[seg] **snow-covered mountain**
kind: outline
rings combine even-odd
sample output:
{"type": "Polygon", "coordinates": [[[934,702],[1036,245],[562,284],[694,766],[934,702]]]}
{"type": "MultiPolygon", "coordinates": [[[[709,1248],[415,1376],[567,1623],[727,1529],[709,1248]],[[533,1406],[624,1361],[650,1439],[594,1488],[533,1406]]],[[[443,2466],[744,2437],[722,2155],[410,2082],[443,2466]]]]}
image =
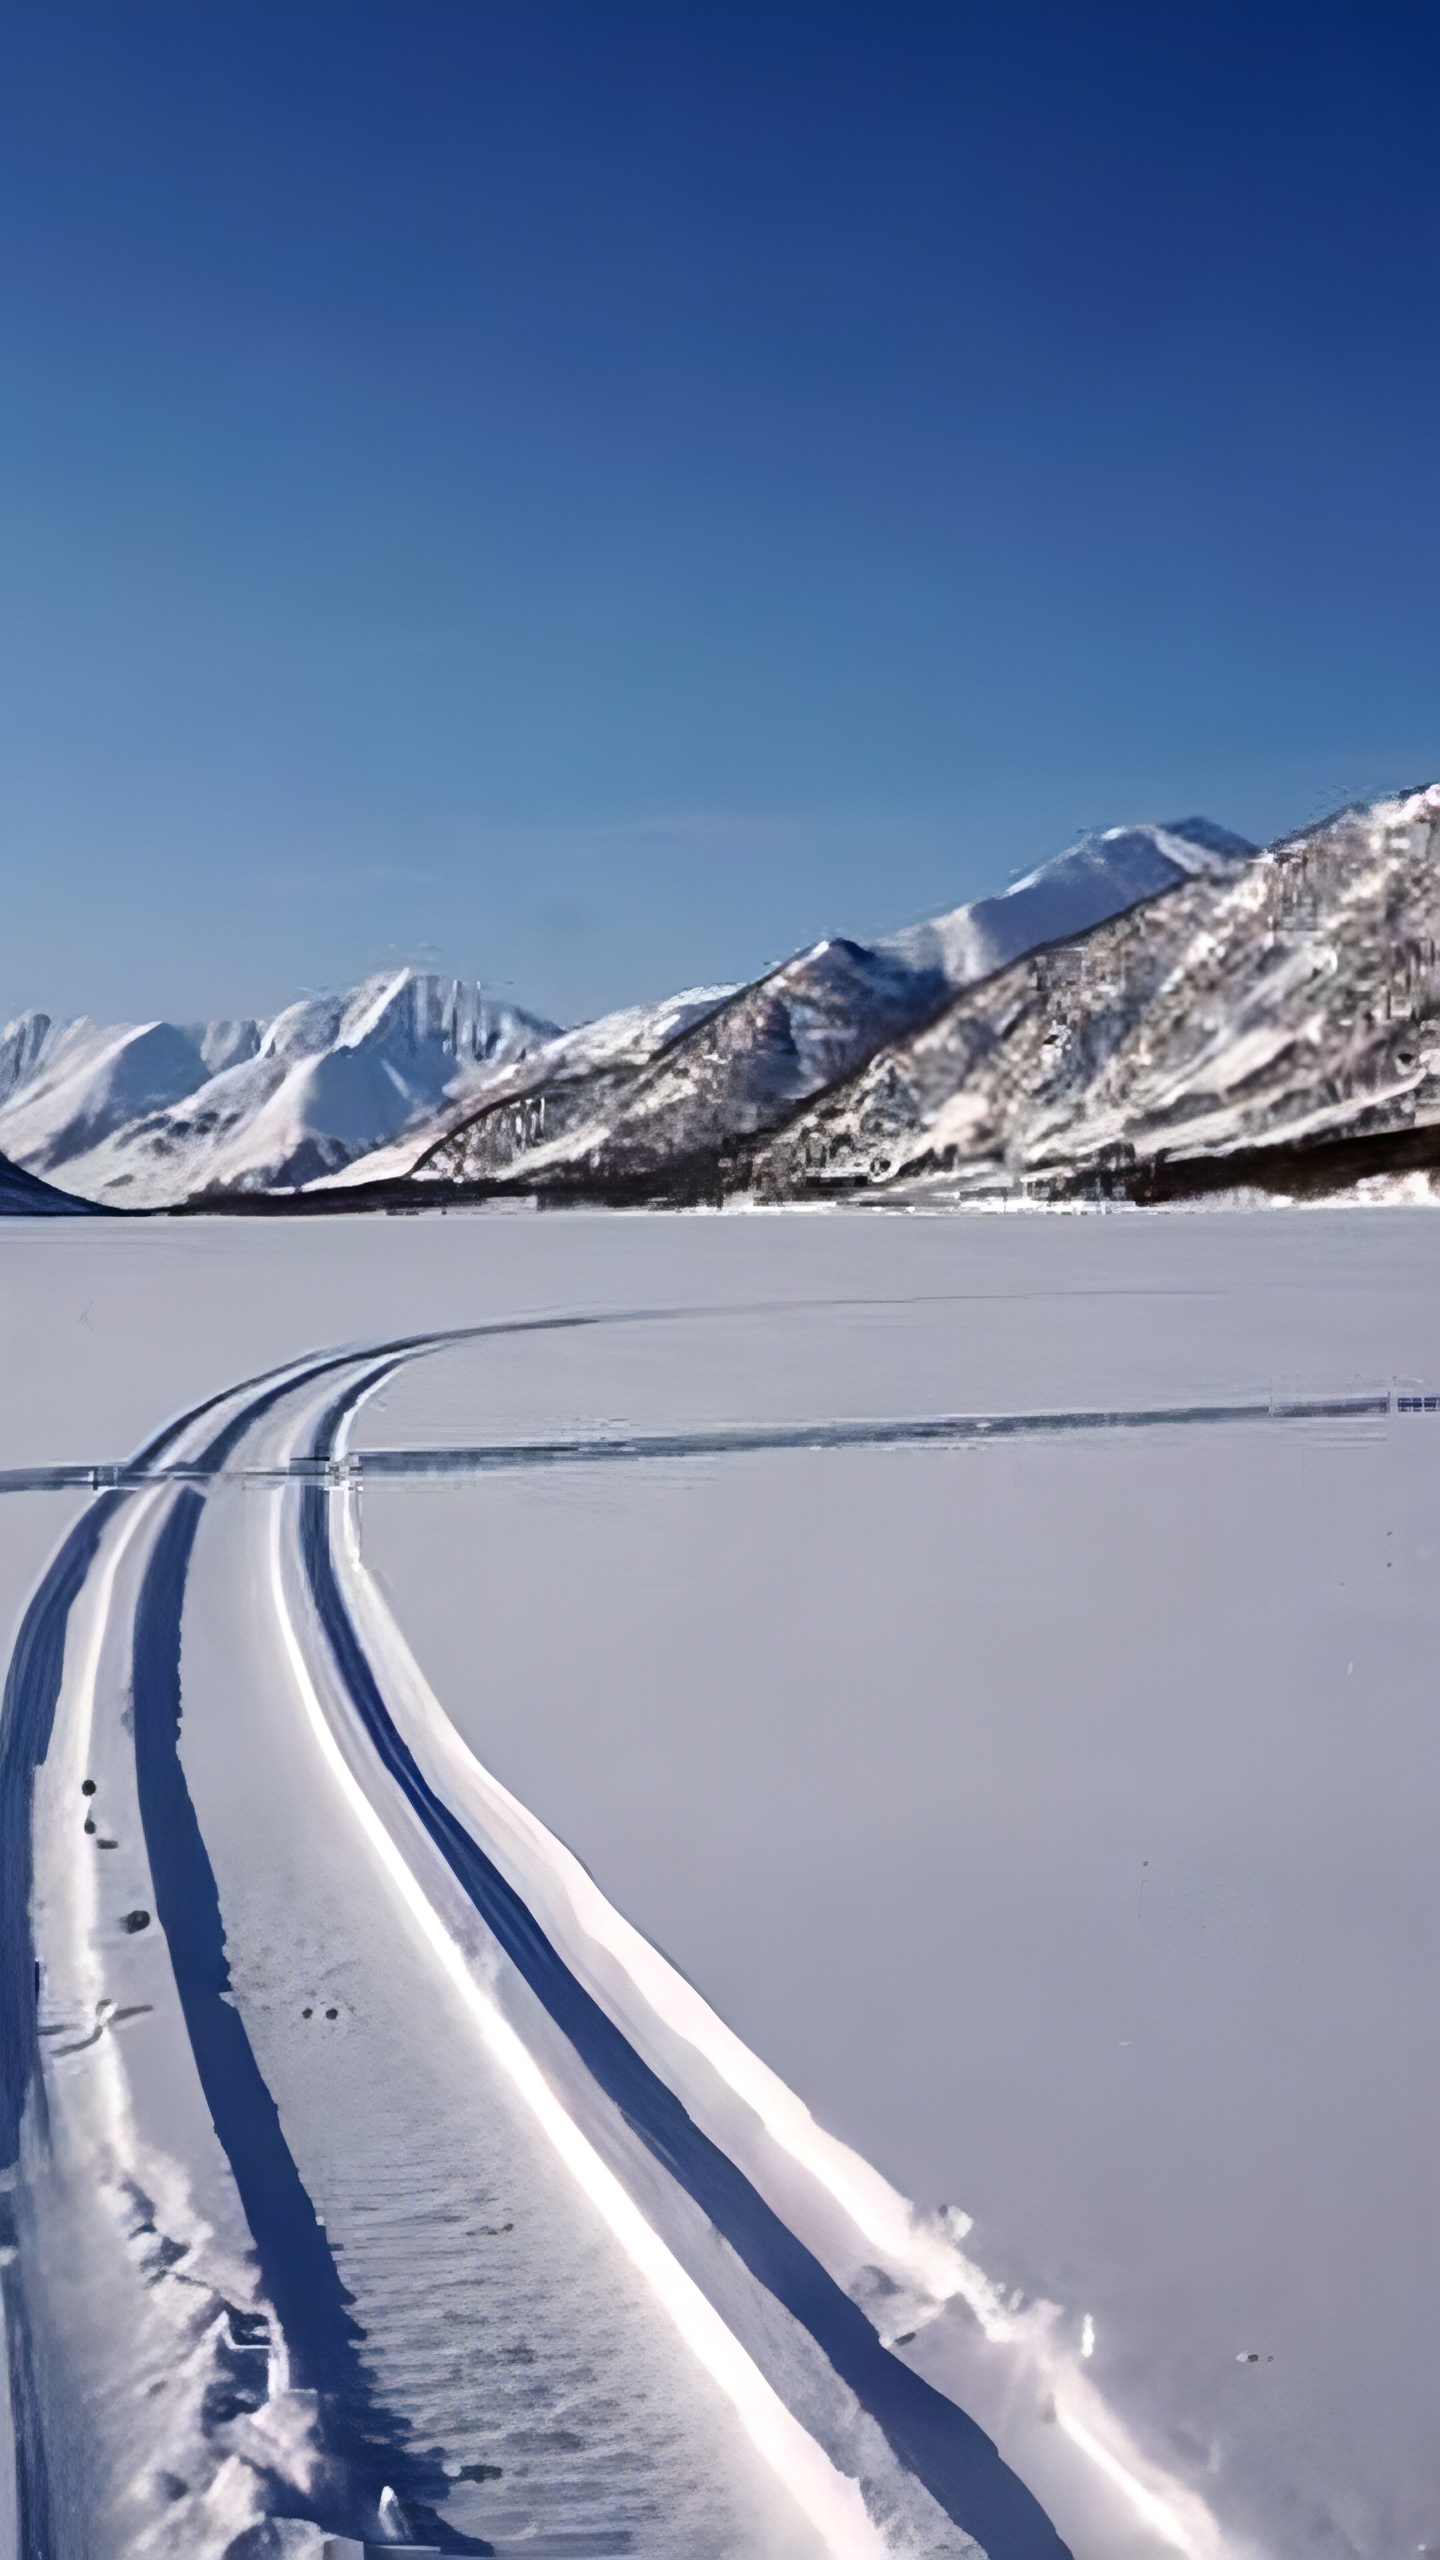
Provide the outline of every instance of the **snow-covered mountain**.
{"type": "Polygon", "coordinates": [[[881,940],[877,947],[917,969],[936,968],[953,990],[972,984],[1040,946],[1070,938],[1195,876],[1224,874],[1257,851],[1254,845],[1202,817],[1160,825],[1134,825],[1086,835],[1075,845],[1022,878],[1002,895],[980,900],[881,940]]]}
{"type": "MultiPolygon", "coordinates": [[[[506,1164],[529,1143],[593,1116],[603,1094],[620,1092],[652,1058],[718,1008],[736,990],[723,986],[688,989],[655,1005],[629,1007],[567,1031],[509,1060],[497,1060],[465,1081],[437,1112],[414,1126],[401,1140],[354,1161],[345,1169],[310,1186],[317,1194],[408,1178],[415,1171],[440,1177],[454,1140],[483,1118],[493,1162],[506,1164]]],[[[464,1135],[461,1152],[472,1151],[476,1142],[464,1135]]]]}
{"type": "Polygon", "coordinates": [[[369,1181],[413,1180],[416,1190],[458,1184],[649,1197],[709,1186],[726,1152],[786,1123],[807,1100],[860,1070],[881,1046],[928,1023],[966,986],[1038,944],[1064,937],[1198,877],[1227,877],[1255,848],[1202,819],[1092,835],[996,897],[967,905],[866,946],[846,939],[825,940],[736,990],[702,990],[649,1013],[617,1015],[544,1050],[408,1133],[403,1144],[352,1164],[340,1179],[347,1189],[369,1181]]]}
{"type": "Polygon", "coordinates": [[[257,1022],[100,1026],[25,1016],[0,1039],[0,1151],[17,1166],[87,1200],[143,1207],[265,1193],[316,1207],[508,1193],[661,1202],[749,1193],[772,1200],[939,1186],[955,1196],[1119,1189],[1146,1196],[1232,1178],[1266,1180],[1306,1150],[1367,1149],[1366,1166],[1440,1160],[1440,785],[1342,814],[1261,852],[1203,819],[1113,829],[1084,839],[1007,891],[869,943],[826,939],[740,987],[702,987],[565,1032],[456,983],[405,971],[257,1022]]]}
{"type": "Polygon", "coordinates": [[[348,994],[302,1000],[265,1024],[249,1020],[183,1027],[163,1022],[102,1027],[84,1019],[58,1024],[38,1012],[21,1017],[0,1037],[0,1150],[25,1171],[52,1179],[79,1197],[136,1207],[165,1206],[208,1193],[296,1187],[375,1148],[483,1079],[488,1070],[556,1037],[556,1026],[506,1005],[492,1004],[473,986],[404,969],[368,980],[348,994]]]}
{"type": "Polygon", "coordinates": [[[107,1214],[98,1204],[72,1196],[17,1166],[0,1154],[0,1216],[102,1216],[107,1214]]]}
{"type": "Polygon", "coordinates": [[[1214,869],[1070,942],[1032,954],[962,993],[919,1032],[881,1047],[861,1073],[825,1095],[731,1170],[734,1180],[771,1199],[926,1186],[955,1196],[1062,1195],[1098,1188],[1154,1198],[1243,1180],[1287,1188],[1347,1182],[1368,1169],[1440,1166],[1440,785],[1341,814],[1275,845],[1240,871],[1214,869]]]}

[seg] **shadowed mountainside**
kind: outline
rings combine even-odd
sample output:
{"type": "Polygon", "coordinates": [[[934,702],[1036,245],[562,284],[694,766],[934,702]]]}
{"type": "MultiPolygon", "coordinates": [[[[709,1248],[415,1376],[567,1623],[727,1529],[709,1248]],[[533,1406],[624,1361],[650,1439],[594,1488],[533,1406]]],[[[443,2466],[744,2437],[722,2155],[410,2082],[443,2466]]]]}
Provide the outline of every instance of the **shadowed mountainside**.
{"type": "Polygon", "coordinates": [[[101,1204],[82,1199],[58,1189],[10,1162],[0,1154],[0,1216],[91,1216],[108,1214],[101,1204]]]}

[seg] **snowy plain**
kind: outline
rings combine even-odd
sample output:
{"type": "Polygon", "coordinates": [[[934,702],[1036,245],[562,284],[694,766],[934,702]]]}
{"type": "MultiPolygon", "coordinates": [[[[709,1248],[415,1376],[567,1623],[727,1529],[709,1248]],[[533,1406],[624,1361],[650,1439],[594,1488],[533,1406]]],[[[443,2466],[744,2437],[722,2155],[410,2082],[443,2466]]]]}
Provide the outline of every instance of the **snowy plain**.
{"type": "MultiPolygon", "coordinates": [[[[891,2333],[908,2362],[970,2407],[1044,2499],[1079,2560],[1170,2549],[1370,2560],[1440,2543],[1430,2384],[1440,2352],[1433,2134],[1440,2070],[1432,1991],[1440,1928],[1433,1832],[1440,1415],[1414,1411],[1047,1433],[986,1446],[792,1449],[394,1479],[364,1472],[365,1452],[867,1419],[1191,1407],[1437,1385],[1436,1215],[1395,1209],[1186,1215],[494,1214],[380,1221],[8,1226],[0,1235],[0,1466],[119,1459],[178,1411],[280,1361],[398,1334],[553,1313],[624,1320],[444,1348],[393,1376],[357,1412],[359,1551],[430,1688],[485,1768],[584,1862],[600,1888],[820,2121],[914,2203],[974,2217],[963,2247],[1017,2322],[1013,2346],[993,2353],[964,2303],[891,2333]],[[1175,2531],[1063,2452],[1024,2342],[1044,2300],[1058,2362],[1112,2411],[1175,2531]]],[[[225,1509],[242,1544],[278,1497],[246,1486],[212,1496],[185,1676],[213,1705],[184,1744],[231,1928],[237,1995],[323,2184],[354,2220],[375,2064],[347,2023],[320,2077],[280,2015],[249,1915],[307,1868],[305,1823],[285,1848],[263,1770],[286,1750],[280,1729],[245,1774],[224,1738],[278,1690],[236,1587],[225,1509]]],[[[425,2039],[421,1980],[385,1992],[389,2084],[428,2086],[415,2128],[414,2193],[452,2208],[467,2138],[493,2163],[508,2137],[468,2124],[462,2038],[425,2039]]],[[[698,2505],[624,2511],[636,2550],[765,2548],[755,2489],[702,2398],[657,2420],[698,2505]],[[685,2430],[698,2423],[727,2480],[715,2499],[685,2430]]],[[[84,1498],[9,1494],[0,1511],[8,1627],[84,1498]]],[[[357,1887],[330,1832],[311,1839],[319,1921],[357,1887]]],[[[423,2396],[424,2337],[396,2332],[377,2353],[423,2396]]],[[[505,2548],[502,2493],[479,2484],[467,2520],[505,2548]]],[[[404,2254],[405,2167],[391,2151],[388,2249],[404,2254]]],[[[895,2276],[877,2272],[866,2303],[883,2332],[895,2276]]]]}

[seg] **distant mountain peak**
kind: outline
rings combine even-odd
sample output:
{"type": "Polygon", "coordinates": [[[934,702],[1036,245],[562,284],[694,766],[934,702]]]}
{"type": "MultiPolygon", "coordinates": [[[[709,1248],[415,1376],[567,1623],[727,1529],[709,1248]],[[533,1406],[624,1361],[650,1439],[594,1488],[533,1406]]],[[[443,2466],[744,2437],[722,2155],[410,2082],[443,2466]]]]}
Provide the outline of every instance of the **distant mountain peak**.
{"type": "Polygon", "coordinates": [[[918,970],[933,969],[955,990],[994,973],[1033,948],[1070,938],[1202,871],[1253,857],[1258,848],[1202,817],[1164,826],[1147,821],[1089,833],[1011,884],[1005,892],[975,901],[881,939],[876,946],[918,970]]]}
{"type": "Polygon", "coordinates": [[[1166,822],[1161,832],[1165,835],[1184,840],[1226,860],[1244,860],[1253,858],[1260,848],[1203,816],[1194,816],[1166,822]]]}
{"type": "Polygon", "coordinates": [[[558,1036],[556,1025],[489,998],[479,986],[406,967],[377,974],[349,992],[300,998],[265,1024],[247,1020],[202,1025],[55,1023],[45,1014],[24,1015],[0,1037],[0,1143],[15,1162],[38,1176],[58,1172],[77,1193],[126,1206],[163,1206],[211,1190],[296,1186],[392,1139],[485,1064],[518,1056],[558,1036]]]}

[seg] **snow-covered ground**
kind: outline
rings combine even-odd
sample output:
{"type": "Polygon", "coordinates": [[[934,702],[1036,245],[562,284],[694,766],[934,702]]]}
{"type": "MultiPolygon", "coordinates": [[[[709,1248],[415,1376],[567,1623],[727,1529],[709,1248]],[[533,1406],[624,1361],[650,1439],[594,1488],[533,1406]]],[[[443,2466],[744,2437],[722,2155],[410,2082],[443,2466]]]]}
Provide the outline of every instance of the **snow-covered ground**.
{"type": "MultiPolygon", "coordinates": [[[[1437,2090],[1434,1674],[1440,1413],[1124,1424],[966,1446],[813,1448],[385,1479],[364,1452],[852,1420],[1196,1408],[1438,1384],[1431,1211],[1262,1215],[510,1214],[282,1226],[22,1224],[0,1229],[0,1466],[119,1458],[199,1401],[312,1350],[553,1315],[603,1321],[471,1340],[396,1369],[354,1412],[361,1494],[251,1481],[209,1493],[179,1596],[162,1554],[193,1494],[142,1493],[114,1506],[78,1591],[40,1802],[37,1950],[46,1966],[51,2165],[26,2152],[20,2265],[50,2276],[41,2367],[70,2379],[64,2473],[92,2502],[54,2552],[210,2551],[296,2482],[292,2513],[398,2534],[369,2471],[495,2548],[759,2552],[866,2547],[844,2478],[864,2468],[882,2544],[956,2552],[974,2447],[915,2412],[969,2411],[1080,2560],[1182,2551],[1373,2560],[1438,2538],[1429,2383],[1440,2347],[1430,2130],[1437,2090]],[[235,2071],[203,2061],[221,1994],[164,1908],[193,1884],[164,1808],[163,1606],[179,1611],[182,1775],[226,1937],[231,2009],[366,2344],[311,2403],[304,2359],[325,2363],[312,2297],[258,2399],[216,2418],[203,2356],[260,2359],[276,2230],[247,2207],[235,2071]],[[485,1852],[619,2040],[600,2061],[442,1853],[425,1789],[485,1852]],[[746,2258],[770,2215],[891,2352],[868,2380],[746,2258]],[[691,2124],[663,2173],[635,2127],[604,2075],[647,2070],[691,2124]],[[162,2427],[142,2390],[180,2366],[165,2323],[204,2298],[231,2308],[190,2342],[162,2427]],[[118,1845],[102,1860],[80,1828],[82,1759],[118,1845]],[[708,2142],[740,2180],[699,2204],[708,2142]],[[120,1938],[106,1918],[116,1896],[158,1924],[120,1938]],[[68,2029],[113,2000],[93,2044],[68,2029]]],[[[193,1425],[181,1454],[235,1425],[234,1467],[283,1464],[365,1363],[193,1425]]],[[[0,1497],[8,1619],[87,1502],[70,1494],[0,1497]]],[[[997,2487],[991,2560],[1045,2544],[997,2487]]]]}

